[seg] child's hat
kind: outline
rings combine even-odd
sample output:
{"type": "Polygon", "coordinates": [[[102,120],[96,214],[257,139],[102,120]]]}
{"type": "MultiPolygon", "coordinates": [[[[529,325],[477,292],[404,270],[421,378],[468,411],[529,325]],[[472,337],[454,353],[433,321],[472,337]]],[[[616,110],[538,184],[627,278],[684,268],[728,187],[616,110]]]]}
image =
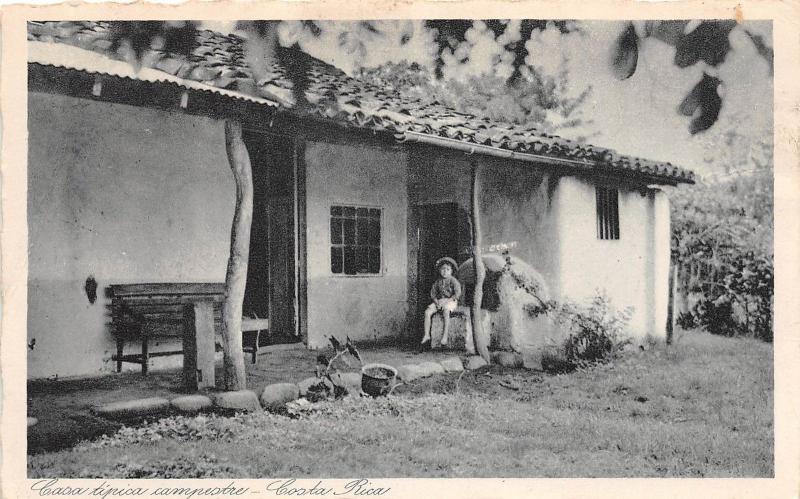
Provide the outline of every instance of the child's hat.
{"type": "Polygon", "coordinates": [[[435,264],[435,269],[440,269],[441,265],[446,263],[449,264],[454,271],[458,268],[457,264],[455,260],[449,257],[442,257],[437,260],[435,264]]]}

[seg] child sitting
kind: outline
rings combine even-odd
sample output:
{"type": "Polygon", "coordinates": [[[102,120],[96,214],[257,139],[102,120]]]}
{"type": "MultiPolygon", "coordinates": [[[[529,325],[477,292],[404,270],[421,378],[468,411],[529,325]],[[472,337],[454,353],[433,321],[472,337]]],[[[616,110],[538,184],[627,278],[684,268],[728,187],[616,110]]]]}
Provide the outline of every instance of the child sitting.
{"type": "Polygon", "coordinates": [[[446,346],[448,339],[450,313],[456,310],[462,291],[461,285],[457,279],[452,275],[456,268],[456,262],[452,258],[446,257],[438,259],[435,265],[440,277],[433,284],[430,294],[433,301],[427,308],[425,312],[424,323],[424,335],[421,343],[424,344],[431,341],[430,333],[432,316],[437,312],[441,311],[443,318],[443,333],[440,343],[446,346]]]}

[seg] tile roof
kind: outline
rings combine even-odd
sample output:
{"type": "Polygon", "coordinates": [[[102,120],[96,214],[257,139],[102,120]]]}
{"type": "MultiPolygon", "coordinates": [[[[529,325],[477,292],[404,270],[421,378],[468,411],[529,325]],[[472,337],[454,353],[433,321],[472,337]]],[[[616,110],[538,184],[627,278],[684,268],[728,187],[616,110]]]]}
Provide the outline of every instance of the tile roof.
{"type": "MultiPolygon", "coordinates": [[[[614,150],[577,142],[547,134],[536,128],[505,123],[458,112],[438,103],[404,98],[397,93],[348,76],[340,70],[297,50],[293,57],[307,57],[309,85],[305,93],[313,113],[352,126],[391,133],[399,139],[418,137],[447,139],[441,143],[473,145],[480,151],[489,151],[539,156],[582,163],[587,167],[645,176],[655,182],[676,183],[694,181],[694,173],[671,164],[618,154],[614,150]]],[[[285,69],[274,63],[263,81],[256,82],[245,59],[244,40],[240,37],[207,30],[197,30],[197,44],[189,56],[150,49],[143,54],[140,71],[134,71],[121,52],[112,49],[109,23],[100,21],[48,21],[28,23],[29,62],[96,73],[110,74],[153,82],[166,82],[204,91],[210,91],[230,97],[291,109],[293,105],[292,86],[285,69]],[[52,50],[53,44],[71,47],[90,57],[76,57],[52,50]]]]}

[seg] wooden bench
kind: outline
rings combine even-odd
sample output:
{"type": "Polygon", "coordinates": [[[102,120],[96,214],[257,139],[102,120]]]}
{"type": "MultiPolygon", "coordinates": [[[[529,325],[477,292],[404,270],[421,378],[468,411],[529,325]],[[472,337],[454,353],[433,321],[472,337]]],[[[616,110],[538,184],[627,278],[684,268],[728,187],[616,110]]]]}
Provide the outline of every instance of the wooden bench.
{"type": "MultiPolygon", "coordinates": [[[[156,357],[183,354],[183,350],[149,352],[149,340],[155,337],[171,337],[182,338],[184,334],[184,311],[186,305],[201,301],[212,301],[214,329],[216,335],[221,335],[222,321],[222,307],[225,296],[225,283],[143,283],[145,284],[110,285],[112,327],[116,340],[116,354],[111,358],[117,362],[117,372],[121,371],[124,362],[141,364],[143,374],[147,374],[149,358],[156,357]],[[131,354],[124,354],[124,343],[130,340],[141,340],[141,353],[131,354]]],[[[260,333],[269,329],[269,319],[255,319],[245,318],[242,322],[243,337],[248,333],[255,333],[252,341],[244,341],[243,350],[251,354],[253,364],[257,359],[258,346],[260,333]]]]}

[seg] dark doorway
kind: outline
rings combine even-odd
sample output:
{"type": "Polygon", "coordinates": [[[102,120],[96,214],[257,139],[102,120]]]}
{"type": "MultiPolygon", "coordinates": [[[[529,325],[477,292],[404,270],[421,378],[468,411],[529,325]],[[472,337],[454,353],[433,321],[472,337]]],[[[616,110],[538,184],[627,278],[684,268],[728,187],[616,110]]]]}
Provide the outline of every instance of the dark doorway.
{"type": "Polygon", "coordinates": [[[259,336],[259,346],[301,341],[298,331],[297,302],[298,267],[297,262],[297,204],[295,143],[291,138],[247,131],[244,137],[251,159],[253,174],[254,200],[247,282],[243,310],[244,315],[250,317],[269,318],[269,334],[259,336]]]}
{"type": "Polygon", "coordinates": [[[419,241],[417,279],[417,318],[420,322],[420,327],[416,329],[421,330],[421,320],[424,310],[430,303],[430,291],[431,287],[438,276],[434,267],[436,260],[445,256],[452,257],[459,265],[467,259],[470,243],[468,215],[457,203],[436,203],[416,206],[419,234],[419,241]]]}

